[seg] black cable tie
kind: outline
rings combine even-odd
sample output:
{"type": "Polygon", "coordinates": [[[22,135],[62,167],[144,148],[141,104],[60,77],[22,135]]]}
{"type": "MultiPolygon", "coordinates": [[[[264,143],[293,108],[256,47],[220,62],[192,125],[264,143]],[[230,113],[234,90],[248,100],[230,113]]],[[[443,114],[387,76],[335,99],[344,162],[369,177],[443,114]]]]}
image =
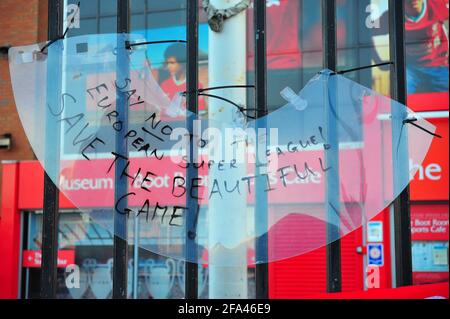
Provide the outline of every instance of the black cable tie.
{"type": "Polygon", "coordinates": [[[43,51],[46,49],[51,45],[59,40],[63,39],[63,37],[60,37],[56,38],[47,43],[46,45],[41,48],[40,53],[45,54],[47,54],[43,51]]]}
{"type": "MultiPolygon", "coordinates": [[[[378,67],[386,65],[391,65],[395,63],[391,61],[387,61],[389,62],[384,62],[382,63],[365,66],[349,69],[339,71],[335,72],[331,71],[330,76],[335,75],[340,75],[351,72],[367,69],[371,68],[378,67]]],[[[323,74],[322,70],[321,72],[320,70],[319,74],[323,74]]]]}
{"type": "Polygon", "coordinates": [[[74,15],[72,19],[62,35],[52,40],[45,45],[41,48],[40,53],[45,54],[44,51],[46,49],[51,45],[59,40],[60,40],[64,39],[68,32],[71,24],[74,22],[75,16],[78,12],[80,8],[80,0],[77,4],[77,10],[74,15]]]}
{"type": "Polygon", "coordinates": [[[127,50],[131,50],[132,48],[132,47],[136,46],[152,44],[156,44],[171,43],[187,43],[187,41],[183,40],[162,40],[158,41],[150,41],[144,42],[132,43],[129,41],[125,41],[125,46],[127,50]]]}
{"type": "Polygon", "coordinates": [[[180,95],[185,96],[189,93],[202,93],[208,91],[223,89],[236,88],[250,88],[255,89],[255,86],[253,85],[225,85],[227,86],[223,86],[211,87],[203,88],[192,91],[186,91],[180,92],[180,95]]]}
{"type": "Polygon", "coordinates": [[[415,123],[414,122],[416,121],[411,121],[409,122],[405,122],[409,124],[410,124],[423,131],[435,137],[440,138],[444,138],[441,135],[437,134],[434,133],[415,123]]]}
{"type": "Polygon", "coordinates": [[[409,118],[411,119],[407,119],[403,120],[403,124],[408,124],[419,121],[416,119],[418,118],[409,118]]]}

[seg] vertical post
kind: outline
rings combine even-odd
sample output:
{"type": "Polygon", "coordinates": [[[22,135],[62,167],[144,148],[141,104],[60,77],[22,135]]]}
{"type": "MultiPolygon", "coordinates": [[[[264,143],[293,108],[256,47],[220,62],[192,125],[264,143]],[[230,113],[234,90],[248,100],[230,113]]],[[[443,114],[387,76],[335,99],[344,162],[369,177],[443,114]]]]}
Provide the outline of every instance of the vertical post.
{"type": "MultiPolygon", "coordinates": [[[[338,136],[337,119],[332,113],[332,109],[336,107],[336,100],[334,96],[336,89],[333,85],[336,82],[330,77],[328,90],[325,100],[328,100],[328,93],[331,96],[326,115],[327,121],[327,131],[326,135],[328,143],[334,146],[325,152],[325,159],[327,166],[334,168],[326,174],[326,208],[327,218],[326,231],[327,235],[326,256],[327,262],[326,266],[327,282],[327,292],[337,292],[341,291],[341,253],[339,235],[340,230],[339,223],[340,198],[339,189],[339,143],[338,136]]],[[[324,67],[336,72],[337,60],[336,21],[336,0],[322,0],[323,49],[324,51],[324,67]]]]}
{"type": "MultiPolygon", "coordinates": [[[[60,127],[52,118],[50,114],[46,114],[45,136],[47,142],[53,140],[53,145],[46,144],[45,167],[52,172],[44,172],[44,189],[42,231],[42,257],[41,280],[41,289],[40,294],[41,298],[56,298],[57,264],[58,240],[58,220],[59,198],[59,190],[50,177],[59,177],[59,133],[60,127]]],[[[62,0],[48,0],[48,39],[52,40],[62,35],[63,14],[62,0]]],[[[57,67],[47,70],[47,83],[51,82],[59,89],[61,80],[61,70],[57,67]]],[[[60,93],[58,89],[52,90],[47,89],[47,100],[54,101],[59,101],[58,94],[60,93]]],[[[48,47],[48,56],[52,50],[48,47]]]]}
{"type": "MultiPolygon", "coordinates": [[[[127,299],[127,292],[128,251],[127,236],[127,227],[128,215],[114,211],[114,238],[113,261],[113,299],[127,299]]],[[[117,0],[118,9],[117,14],[117,81],[121,84],[129,72],[127,50],[125,47],[125,35],[129,30],[129,0],[117,0]]],[[[117,97],[116,110],[118,113],[118,120],[123,123],[122,130],[116,133],[115,139],[116,145],[116,153],[128,157],[128,151],[127,142],[125,135],[128,130],[128,114],[127,99],[124,93],[117,90],[117,97]]],[[[115,162],[115,188],[114,197],[115,203],[118,203],[118,210],[123,212],[127,205],[125,200],[118,201],[127,193],[127,180],[122,177],[122,173],[127,166],[124,160],[115,162]]]]}
{"type": "MultiPolygon", "coordinates": [[[[266,1],[255,1],[254,6],[254,25],[255,47],[255,100],[257,124],[257,129],[261,128],[263,129],[267,128],[266,121],[261,119],[267,115],[267,86],[266,29],[266,1]]],[[[269,299],[268,282],[268,234],[264,232],[268,230],[268,198],[265,190],[266,184],[258,178],[255,182],[255,191],[256,195],[255,206],[255,228],[263,228],[262,231],[257,231],[257,233],[264,233],[259,238],[255,238],[255,260],[257,263],[255,267],[256,295],[257,299],[269,299]]],[[[261,160],[259,156],[260,152],[259,147],[262,147],[264,155],[268,145],[260,145],[259,138],[257,138],[256,148],[256,154],[257,164],[261,160]]],[[[262,166],[256,164],[255,173],[256,176],[260,175],[262,166]]]]}
{"type": "Polygon", "coordinates": [[[139,275],[138,277],[139,265],[139,235],[140,229],[139,220],[139,216],[135,215],[134,222],[134,240],[133,261],[133,299],[137,299],[138,297],[138,283],[139,275]]]}
{"type": "MultiPolygon", "coordinates": [[[[409,186],[402,190],[400,188],[400,181],[409,180],[409,171],[407,166],[409,162],[407,136],[407,129],[403,127],[403,120],[406,119],[407,111],[405,107],[399,108],[397,105],[391,109],[392,117],[393,164],[394,190],[395,194],[400,193],[400,195],[394,200],[393,207],[395,258],[395,283],[397,287],[412,284],[412,263],[410,219],[410,209],[409,186]],[[397,147],[398,141],[402,141],[398,148],[397,147]]],[[[391,69],[391,97],[401,103],[406,105],[406,81],[404,20],[405,15],[404,10],[404,2],[396,0],[389,0],[389,16],[390,58],[394,63],[391,69]]]]}
{"type": "MultiPolygon", "coordinates": [[[[188,131],[193,135],[193,121],[196,120],[198,112],[198,93],[197,89],[198,81],[198,1],[188,1],[187,2],[187,77],[186,81],[187,93],[187,108],[190,113],[186,118],[188,131]]],[[[189,192],[186,193],[187,219],[186,223],[185,266],[185,299],[198,299],[198,253],[197,238],[196,219],[198,208],[198,194],[194,194],[193,198],[189,192]]],[[[187,189],[192,189],[198,192],[198,188],[193,188],[192,181],[198,178],[198,169],[191,162],[195,159],[194,154],[197,150],[195,143],[196,139],[194,137],[190,145],[189,152],[191,164],[187,170],[187,189]]]]}
{"type": "Polygon", "coordinates": [[[322,0],[322,19],[323,45],[324,59],[323,61],[324,67],[328,68],[333,71],[336,71],[337,61],[337,43],[336,36],[337,32],[336,27],[336,0],[322,0]]]}
{"type": "MultiPolygon", "coordinates": [[[[242,244],[234,248],[229,248],[236,243],[236,239],[243,239],[246,233],[246,219],[247,203],[246,196],[229,193],[224,201],[218,196],[212,196],[209,200],[208,206],[209,228],[209,297],[227,299],[233,298],[238,299],[247,298],[247,246],[242,244]],[[211,243],[220,243],[215,246],[211,243]]],[[[246,85],[246,13],[242,12],[225,21],[222,32],[215,32],[209,29],[209,87],[229,85],[246,85]]],[[[236,109],[228,106],[224,106],[224,102],[216,99],[209,99],[209,120],[218,125],[222,123],[232,123],[236,109]]],[[[209,171],[209,180],[237,180],[246,175],[246,164],[239,164],[238,168],[229,169],[225,172],[218,169],[218,165],[212,165],[209,171]]],[[[246,90],[218,90],[216,94],[239,104],[246,105],[246,90]]],[[[241,0],[210,0],[211,5],[218,9],[227,9],[237,4],[241,0]]],[[[222,145],[222,154],[225,158],[225,145],[222,145]]],[[[211,191],[214,183],[208,183],[211,191]]]]}

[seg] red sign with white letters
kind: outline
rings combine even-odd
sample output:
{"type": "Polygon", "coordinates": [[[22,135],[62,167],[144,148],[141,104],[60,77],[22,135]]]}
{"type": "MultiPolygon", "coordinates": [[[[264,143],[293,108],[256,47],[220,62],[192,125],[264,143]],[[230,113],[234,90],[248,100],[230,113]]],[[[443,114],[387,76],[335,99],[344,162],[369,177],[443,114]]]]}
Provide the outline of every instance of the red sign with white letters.
{"type": "Polygon", "coordinates": [[[436,126],[436,133],[443,137],[441,138],[434,138],[431,144],[431,146],[422,164],[419,165],[410,161],[410,168],[414,167],[418,169],[418,170],[411,184],[411,200],[419,201],[420,200],[449,200],[449,181],[448,177],[449,173],[449,125],[448,118],[442,119],[428,119],[432,124],[436,126]]]}
{"type": "MultiPolygon", "coordinates": [[[[42,254],[40,250],[23,250],[23,259],[22,266],[26,268],[40,268],[42,260],[42,254]]],[[[71,264],[75,264],[75,250],[59,250],[57,260],[57,267],[64,268],[71,264]]]]}

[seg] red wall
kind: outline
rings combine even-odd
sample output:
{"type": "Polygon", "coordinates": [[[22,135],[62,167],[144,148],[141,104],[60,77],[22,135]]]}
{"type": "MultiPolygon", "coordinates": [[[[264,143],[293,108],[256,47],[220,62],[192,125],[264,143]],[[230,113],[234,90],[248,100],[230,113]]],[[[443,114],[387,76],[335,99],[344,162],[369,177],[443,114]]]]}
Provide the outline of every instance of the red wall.
{"type": "Polygon", "coordinates": [[[4,186],[1,195],[3,199],[1,208],[0,231],[0,298],[17,298],[18,294],[18,287],[19,269],[20,263],[19,259],[21,238],[20,237],[20,215],[18,211],[18,202],[19,186],[18,179],[20,166],[17,164],[3,164],[3,178],[4,186]]]}

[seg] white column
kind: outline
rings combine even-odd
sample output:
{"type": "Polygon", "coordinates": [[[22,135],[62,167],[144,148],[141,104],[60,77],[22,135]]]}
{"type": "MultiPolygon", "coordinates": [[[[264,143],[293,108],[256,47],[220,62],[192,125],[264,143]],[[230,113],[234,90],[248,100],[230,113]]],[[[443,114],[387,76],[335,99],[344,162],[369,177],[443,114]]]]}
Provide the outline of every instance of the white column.
{"type": "MultiPolygon", "coordinates": [[[[246,187],[240,187],[242,195],[226,193],[222,189],[223,199],[215,193],[209,202],[209,211],[208,215],[209,223],[209,297],[213,299],[218,298],[247,298],[247,271],[246,246],[242,244],[239,248],[230,249],[236,239],[245,237],[246,229],[247,206],[245,193],[246,187]],[[212,245],[218,241],[219,245],[212,245]]],[[[228,85],[246,85],[246,12],[244,11],[239,14],[225,21],[223,31],[219,33],[209,30],[209,87],[228,85]]],[[[236,107],[220,100],[209,98],[209,121],[217,123],[231,122],[236,107]]],[[[209,186],[211,191],[212,182],[216,177],[223,189],[223,183],[225,179],[232,183],[246,175],[246,164],[241,164],[238,169],[228,169],[224,172],[219,172],[216,166],[209,171],[209,186]]],[[[246,105],[246,92],[242,89],[227,89],[210,92],[211,94],[218,95],[239,104],[246,105]]],[[[236,4],[241,0],[211,0],[211,4],[218,9],[225,9],[236,4]]]]}

